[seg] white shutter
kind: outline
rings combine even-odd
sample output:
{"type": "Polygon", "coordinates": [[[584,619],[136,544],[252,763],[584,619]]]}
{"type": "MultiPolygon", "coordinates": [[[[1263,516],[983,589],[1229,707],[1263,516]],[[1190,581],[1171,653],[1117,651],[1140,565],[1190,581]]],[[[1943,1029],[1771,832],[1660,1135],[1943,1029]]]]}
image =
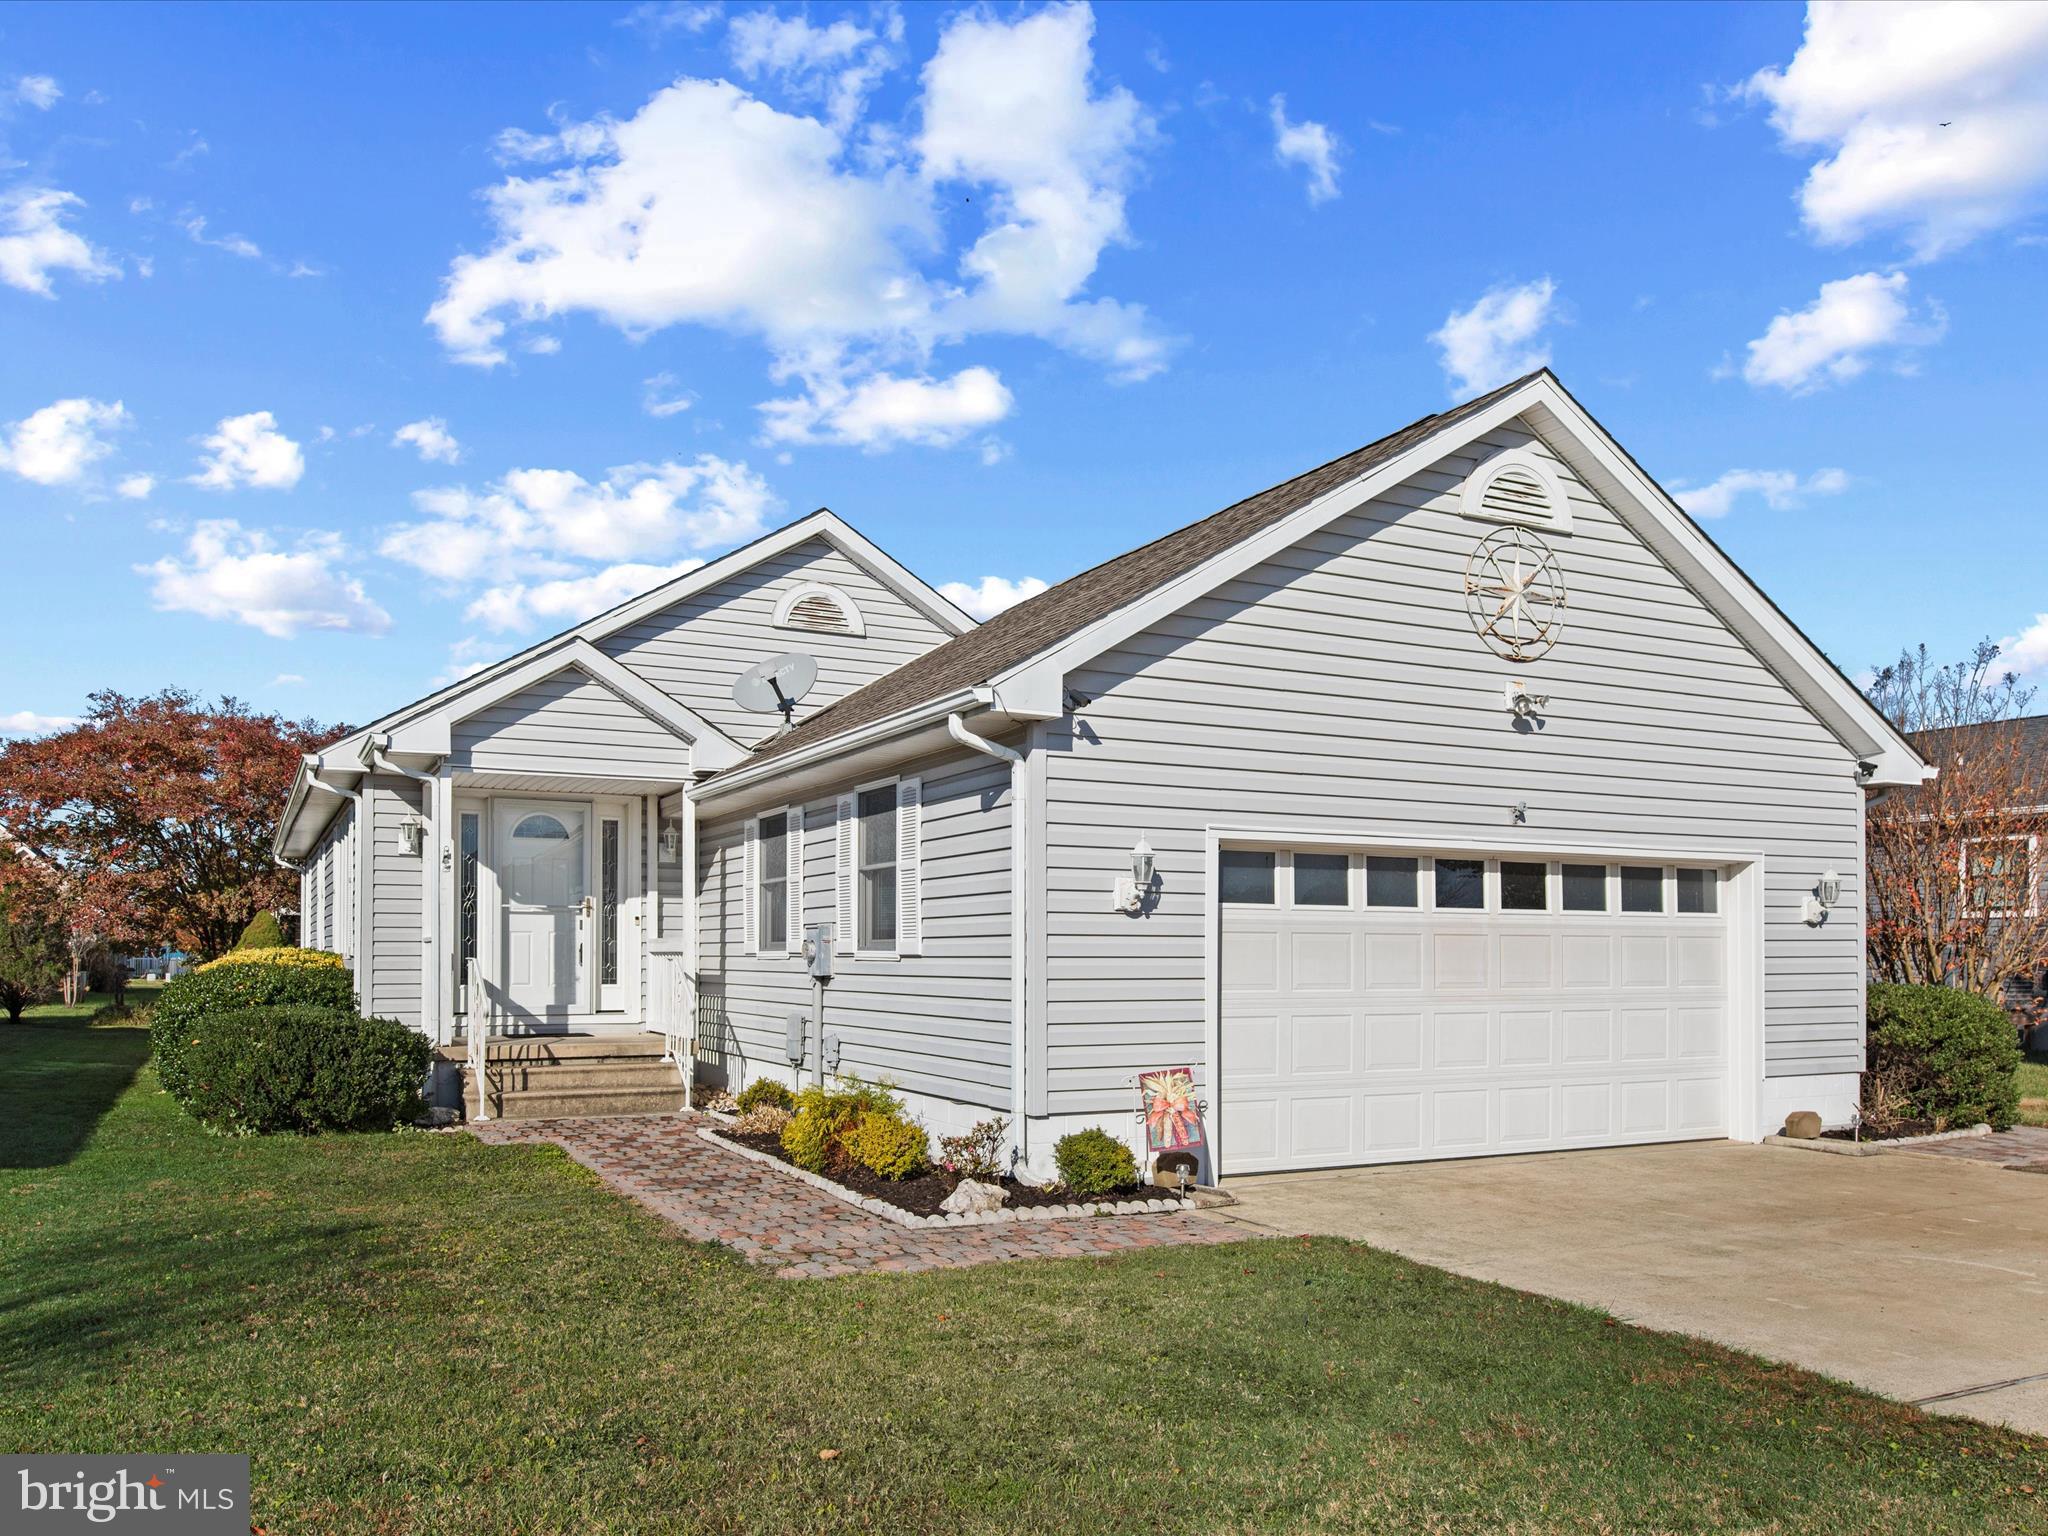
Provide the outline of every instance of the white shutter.
{"type": "Polygon", "coordinates": [[[913,956],[922,954],[921,915],[921,778],[903,778],[897,784],[897,954],[913,956]]]}
{"type": "Polygon", "coordinates": [[[802,806],[791,806],[786,810],[787,929],[786,951],[792,954],[801,954],[803,942],[804,894],[804,814],[802,806]]]}
{"type": "Polygon", "coordinates": [[[856,796],[843,793],[837,802],[835,880],[836,885],[835,952],[849,960],[857,953],[857,934],[855,926],[856,844],[856,796]]]}
{"type": "Polygon", "coordinates": [[[744,823],[741,866],[742,898],[742,918],[744,929],[742,953],[750,957],[758,954],[757,876],[758,858],[757,851],[758,819],[749,817],[744,823]]]}

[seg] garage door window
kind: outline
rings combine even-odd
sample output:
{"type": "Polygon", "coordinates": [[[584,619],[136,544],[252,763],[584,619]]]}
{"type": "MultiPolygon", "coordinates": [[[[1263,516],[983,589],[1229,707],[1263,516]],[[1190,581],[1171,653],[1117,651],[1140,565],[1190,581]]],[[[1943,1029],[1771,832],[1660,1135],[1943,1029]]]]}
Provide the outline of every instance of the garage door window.
{"type": "Polygon", "coordinates": [[[1503,861],[1500,866],[1501,890],[1501,906],[1504,911],[1545,911],[1548,907],[1548,865],[1538,862],[1503,861]]]}
{"type": "Polygon", "coordinates": [[[1713,914],[1717,912],[1717,872],[1711,869],[1693,869],[1681,868],[1676,871],[1676,909],[1681,914],[1713,914]]]}
{"type": "Polygon", "coordinates": [[[1621,866],[1620,874],[1622,911],[1626,913],[1660,913],[1664,911],[1663,867],[1621,866]]]}
{"type": "Polygon", "coordinates": [[[1368,907],[1413,909],[1419,905],[1418,880],[1419,860],[1415,857],[1381,856],[1368,856],[1366,870],[1366,898],[1368,907]]]}
{"type": "Polygon", "coordinates": [[[1435,907],[1439,910],[1483,910],[1485,903],[1484,862],[1479,860],[1438,858],[1434,862],[1435,907]]]}
{"type": "Polygon", "coordinates": [[[1566,912],[1604,912],[1608,909],[1607,870],[1605,865],[1565,864],[1562,869],[1562,906],[1566,912]]]}
{"type": "Polygon", "coordinates": [[[1344,854],[1298,852],[1292,856],[1293,876],[1293,898],[1295,906],[1346,907],[1350,904],[1349,885],[1350,857],[1344,854]]]}
{"type": "Polygon", "coordinates": [[[1232,904],[1273,905],[1275,898],[1275,854],[1267,851],[1225,850],[1221,853],[1219,888],[1220,900],[1232,904]]]}

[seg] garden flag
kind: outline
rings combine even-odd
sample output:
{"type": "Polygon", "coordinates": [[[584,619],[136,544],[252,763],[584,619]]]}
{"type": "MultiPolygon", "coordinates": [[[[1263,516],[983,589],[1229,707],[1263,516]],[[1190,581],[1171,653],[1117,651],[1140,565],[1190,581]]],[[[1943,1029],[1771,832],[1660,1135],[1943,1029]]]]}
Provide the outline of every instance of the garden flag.
{"type": "Polygon", "coordinates": [[[1146,1131],[1148,1149],[1153,1152],[1192,1150],[1201,1146],[1204,1140],[1199,1105],[1195,1097],[1191,1067],[1178,1067],[1141,1073],[1138,1079],[1146,1131]]]}

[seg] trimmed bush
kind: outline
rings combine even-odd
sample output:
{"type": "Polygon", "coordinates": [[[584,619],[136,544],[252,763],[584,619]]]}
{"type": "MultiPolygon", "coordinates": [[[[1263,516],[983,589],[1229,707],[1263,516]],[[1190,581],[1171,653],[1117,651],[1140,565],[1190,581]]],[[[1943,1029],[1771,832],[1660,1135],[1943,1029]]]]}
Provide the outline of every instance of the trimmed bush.
{"type": "Polygon", "coordinates": [[[1055,1144],[1054,1159],[1061,1182],[1074,1193],[1085,1196],[1101,1195],[1136,1184],[1137,1176],[1135,1157],[1128,1145],[1098,1128],[1092,1127],[1066,1135],[1055,1144]]]}
{"type": "Polygon", "coordinates": [[[258,913],[245,928],[234,947],[234,951],[275,950],[287,947],[287,942],[279,920],[273,912],[267,910],[258,913]]]}
{"type": "Polygon", "coordinates": [[[779,1081],[771,1078],[761,1078],[747,1085],[737,1096],[735,1101],[738,1111],[743,1114],[765,1105],[793,1112],[794,1096],[789,1088],[779,1081]]]}
{"type": "Polygon", "coordinates": [[[183,1055],[188,1084],[180,1099],[190,1113],[212,1129],[233,1135],[387,1130],[421,1112],[419,1092],[432,1054],[425,1037],[392,1020],[363,1018],[348,1010],[289,1005],[236,1009],[208,1014],[198,1021],[183,1055]]]}
{"type": "Polygon", "coordinates": [[[811,1172],[824,1172],[849,1157],[842,1141],[865,1114],[876,1113],[899,1119],[906,1118],[901,1101],[883,1085],[866,1083],[849,1077],[830,1089],[815,1085],[805,1088],[793,1098],[794,1116],[782,1132],[781,1145],[793,1163],[811,1172]]]}
{"type": "Polygon", "coordinates": [[[1866,1116],[1875,1125],[1881,1119],[1927,1119],[1943,1130],[1987,1122],[1997,1131],[2014,1124],[2018,1108],[2017,1069],[2022,1059],[2013,1022],[1995,1002],[1961,990],[1937,986],[1876,983],[1868,987],[1866,1072],[1863,1085],[1866,1116]]]}
{"type": "Polygon", "coordinates": [[[861,1116],[844,1138],[844,1148],[854,1162],[885,1179],[898,1180],[921,1174],[929,1170],[929,1142],[925,1129],[913,1121],[892,1115],[870,1112],[861,1116]]]}
{"type": "Polygon", "coordinates": [[[229,1010],[263,1006],[304,1005],[353,1013],[356,1004],[353,978],[338,956],[318,951],[287,949],[236,952],[186,973],[166,984],[153,1003],[151,1038],[160,1084],[182,1102],[190,1085],[183,1059],[195,1036],[195,1025],[208,1015],[229,1010]]]}

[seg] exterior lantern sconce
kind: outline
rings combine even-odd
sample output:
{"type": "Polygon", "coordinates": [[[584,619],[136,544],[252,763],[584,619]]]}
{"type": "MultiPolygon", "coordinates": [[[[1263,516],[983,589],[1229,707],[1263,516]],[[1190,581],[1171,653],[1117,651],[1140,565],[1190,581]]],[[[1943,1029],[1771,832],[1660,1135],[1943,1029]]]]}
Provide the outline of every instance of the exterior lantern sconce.
{"type": "Polygon", "coordinates": [[[1142,835],[1130,853],[1130,875],[1117,878],[1113,899],[1113,909],[1131,914],[1140,913],[1153,882],[1155,873],[1155,854],[1148,842],[1142,835]]]}
{"type": "Polygon", "coordinates": [[[1841,901],[1841,877],[1835,869],[1829,868],[1820,876],[1814,891],[1803,903],[1802,912],[1803,920],[1810,925],[1817,925],[1824,921],[1830,909],[1841,901]]]}
{"type": "Polygon", "coordinates": [[[422,856],[425,826],[422,818],[415,816],[408,816],[402,820],[399,826],[400,841],[405,855],[412,857],[422,856]]]}
{"type": "Polygon", "coordinates": [[[681,850],[682,837],[680,822],[674,819],[670,819],[664,822],[660,839],[660,848],[663,861],[672,864],[679,861],[681,850]]]}

